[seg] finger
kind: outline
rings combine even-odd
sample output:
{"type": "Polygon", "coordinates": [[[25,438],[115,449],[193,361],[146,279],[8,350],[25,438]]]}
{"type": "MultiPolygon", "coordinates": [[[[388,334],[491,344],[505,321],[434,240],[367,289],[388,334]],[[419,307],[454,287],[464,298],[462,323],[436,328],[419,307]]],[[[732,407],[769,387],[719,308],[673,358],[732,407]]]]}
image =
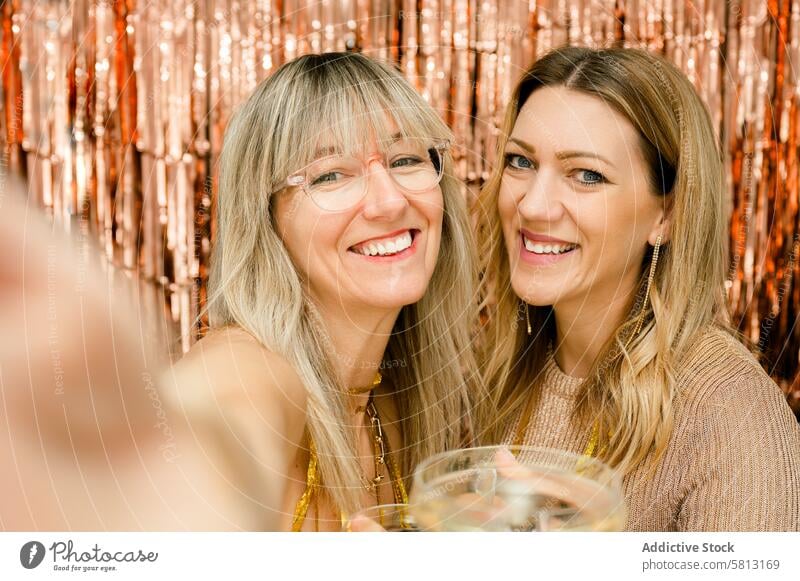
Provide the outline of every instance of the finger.
{"type": "Polygon", "coordinates": [[[498,468],[519,466],[519,463],[511,452],[507,447],[503,446],[496,452],[494,460],[495,464],[498,468]]]}
{"type": "Polygon", "coordinates": [[[350,522],[349,530],[352,532],[386,532],[386,529],[385,529],[372,520],[362,516],[355,516],[350,522]]]}
{"type": "Polygon", "coordinates": [[[530,478],[534,475],[532,471],[519,462],[510,451],[507,447],[501,447],[495,454],[494,462],[499,475],[507,479],[521,479],[530,478]]]}

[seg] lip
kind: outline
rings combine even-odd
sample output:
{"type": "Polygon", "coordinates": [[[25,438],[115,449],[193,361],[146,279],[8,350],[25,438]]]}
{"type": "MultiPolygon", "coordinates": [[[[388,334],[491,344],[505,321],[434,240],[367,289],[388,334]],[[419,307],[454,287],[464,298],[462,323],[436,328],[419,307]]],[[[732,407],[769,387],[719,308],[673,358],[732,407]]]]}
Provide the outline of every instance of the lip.
{"type": "Polygon", "coordinates": [[[566,244],[575,244],[572,242],[568,241],[545,235],[541,234],[537,234],[532,232],[525,229],[520,229],[521,234],[527,239],[533,242],[544,242],[566,244]]]}
{"type": "Polygon", "coordinates": [[[518,239],[521,260],[529,264],[539,266],[548,266],[565,260],[569,258],[579,250],[580,246],[567,252],[559,254],[537,254],[527,250],[524,243],[524,238],[536,242],[544,242],[568,244],[573,244],[559,239],[540,235],[528,236],[525,230],[521,230],[518,239]]]}
{"type": "Polygon", "coordinates": [[[350,246],[348,249],[370,242],[394,238],[408,231],[412,233],[412,238],[415,234],[415,232],[419,232],[419,230],[414,228],[404,228],[395,231],[370,238],[362,240],[350,246]]]}
{"type": "Polygon", "coordinates": [[[418,247],[418,241],[421,234],[421,230],[414,228],[407,228],[379,236],[367,239],[348,248],[347,252],[359,258],[381,264],[386,263],[400,261],[414,254],[418,247]],[[411,232],[412,240],[411,246],[398,253],[386,256],[374,255],[376,256],[365,255],[355,251],[352,248],[368,242],[379,240],[390,239],[398,236],[406,232],[411,232]]]}

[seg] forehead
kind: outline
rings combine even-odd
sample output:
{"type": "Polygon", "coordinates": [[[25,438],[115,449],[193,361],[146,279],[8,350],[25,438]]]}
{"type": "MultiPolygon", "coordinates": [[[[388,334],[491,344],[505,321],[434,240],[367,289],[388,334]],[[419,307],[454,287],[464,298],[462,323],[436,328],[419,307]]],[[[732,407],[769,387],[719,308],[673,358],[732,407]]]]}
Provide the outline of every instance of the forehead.
{"type": "Polygon", "coordinates": [[[308,138],[303,148],[311,158],[315,158],[337,154],[366,154],[387,148],[392,144],[405,139],[419,139],[416,135],[418,131],[403,126],[387,113],[382,113],[378,115],[366,115],[359,117],[354,116],[334,121],[332,125],[314,131],[308,138]]]}
{"type": "Polygon", "coordinates": [[[570,150],[586,150],[601,153],[606,156],[626,157],[639,148],[638,132],[628,120],[600,98],[561,87],[545,87],[535,91],[526,101],[518,116],[511,137],[520,139],[534,146],[538,152],[552,152],[570,150]]]}
{"type": "Polygon", "coordinates": [[[355,139],[339,138],[333,135],[324,133],[314,142],[313,153],[314,157],[344,153],[365,153],[388,147],[392,144],[404,139],[403,133],[395,129],[393,132],[385,131],[373,131],[368,130],[361,132],[361,139],[355,139]]]}

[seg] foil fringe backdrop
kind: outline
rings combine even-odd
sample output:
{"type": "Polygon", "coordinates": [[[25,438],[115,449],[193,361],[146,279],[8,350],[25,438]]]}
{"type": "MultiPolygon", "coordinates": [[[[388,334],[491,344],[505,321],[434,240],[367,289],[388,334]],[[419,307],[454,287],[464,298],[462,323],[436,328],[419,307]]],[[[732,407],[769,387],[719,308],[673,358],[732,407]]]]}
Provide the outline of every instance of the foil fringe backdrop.
{"type": "Polygon", "coordinates": [[[522,69],[549,48],[564,44],[638,46],[665,54],[689,76],[708,105],[725,146],[730,198],[731,266],[727,283],[730,303],[741,331],[765,353],[765,367],[785,390],[794,409],[800,412],[800,329],[795,325],[800,307],[798,202],[800,134],[800,0],[333,0],[321,1],[283,0],[0,0],[0,61],[2,65],[0,133],[3,169],[27,176],[31,194],[57,220],[87,239],[96,238],[112,263],[156,283],[181,338],[178,351],[187,349],[198,332],[193,325],[203,303],[213,220],[215,165],[228,117],[259,81],[285,61],[308,52],[356,50],[394,62],[454,129],[456,169],[472,194],[488,174],[504,105],[522,69]]]}

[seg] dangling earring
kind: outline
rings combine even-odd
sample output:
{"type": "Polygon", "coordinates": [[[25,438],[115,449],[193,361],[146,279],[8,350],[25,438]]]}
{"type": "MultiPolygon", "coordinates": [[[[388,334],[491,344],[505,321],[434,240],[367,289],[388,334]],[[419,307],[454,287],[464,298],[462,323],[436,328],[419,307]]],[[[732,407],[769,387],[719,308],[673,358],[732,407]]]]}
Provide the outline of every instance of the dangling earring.
{"type": "Polygon", "coordinates": [[[525,307],[525,312],[527,328],[527,334],[529,337],[532,333],[532,330],[529,313],[529,305],[523,301],[524,309],[525,307]]]}
{"type": "Polygon", "coordinates": [[[655,273],[659,255],[662,239],[662,235],[659,234],[655,243],[652,255],[645,295],[641,311],[634,331],[629,340],[629,341],[636,337],[640,331],[644,321],[648,301],[651,288],[654,281],[655,273]]]}

